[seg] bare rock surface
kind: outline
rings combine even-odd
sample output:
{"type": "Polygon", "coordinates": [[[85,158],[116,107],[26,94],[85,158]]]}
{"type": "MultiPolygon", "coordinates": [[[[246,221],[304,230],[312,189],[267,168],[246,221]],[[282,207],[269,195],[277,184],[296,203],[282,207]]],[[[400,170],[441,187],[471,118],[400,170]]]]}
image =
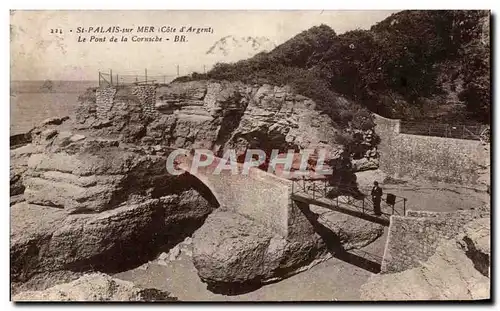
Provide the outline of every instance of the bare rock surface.
{"type": "Polygon", "coordinates": [[[78,279],[68,283],[60,284],[42,291],[25,291],[13,296],[13,301],[74,301],[78,302],[99,301],[176,301],[177,298],[171,297],[169,293],[153,289],[143,289],[136,286],[131,282],[115,279],[103,273],[95,273],[82,276],[78,279]]]}
{"type": "Polygon", "coordinates": [[[10,195],[12,196],[21,194],[25,191],[25,186],[23,180],[23,176],[28,168],[28,160],[32,154],[41,152],[42,150],[37,146],[32,144],[29,144],[10,150],[10,195]]]}
{"type": "Polygon", "coordinates": [[[14,280],[26,280],[34,274],[48,271],[81,269],[88,270],[95,268],[111,269],[125,263],[128,257],[139,259],[141,255],[146,257],[148,248],[155,244],[155,236],[164,225],[163,216],[163,209],[157,200],[152,200],[140,204],[126,205],[105,213],[68,216],[64,211],[41,206],[22,204],[15,205],[11,209],[12,220],[11,241],[11,275],[14,280]]]}
{"type": "Polygon", "coordinates": [[[488,142],[488,144],[482,145],[474,156],[477,159],[482,159],[481,164],[478,169],[478,173],[479,177],[478,176],[477,184],[489,193],[491,192],[491,161],[490,152],[491,146],[488,142]]]}
{"type": "Polygon", "coordinates": [[[357,172],[355,173],[356,177],[356,181],[360,189],[371,189],[373,186],[373,182],[377,180],[380,184],[381,183],[386,179],[388,175],[378,168],[377,170],[370,170],[357,172]]]}
{"type": "MultiPolygon", "coordinates": [[[[150,98],[146,87],[117,88],[116,93],[101,91],[101,98],[109,97],[113,102],[98,109],[101,104],[95,94],[90,92],[79,108],[76,120],[78,128],[92,131],[102,136],[115,136],[126,142],[132,143],[159,144],[175,148],[205,148],[216,151],[220,157],[229,148],[236,149],[238,157],[249,148],[259,148],[267,152],[273,149],[285,150],[290,149],[318,148],[326,145],[337,150],[335,157],[342,156],[343,147],[335,141],[339,130],[330,118],[316,109],[316,103],[309,98],[296,94],[288,87],[280,87],[268,85],[248,85],[236,82],[216,81],[194,81],[157,86],[154,98],[150,98]],[[147,101],[152,101],[153,112],[148,110],[147,101]]],[[[361,134],[363,141],[358,149],[363,150],[361,157],[367,155],[372,161],[362,169],[376,166],[377,151],[373,149],[375,143],[373,131],[361,134]]],[[[340,96],[337,99],[339,105],[347,103],[347,99],[340,96]]]]}
{"type": "Polygon", "coordinates": [[[110,147],[100,149],[99,153],[90,153],[84,152],[76,154],[70,154],[63,152],[33,154],[28,161],[28,169],[24,175],[25,193],[27,203],[63,208],[72,213],[93,211],[98,212],[112,208],[129,195],[133,194],[152,186],[151,182],[166,175],[166,171],[162,168],[165,159],[144,156],[122,149],[110,147]],[[146,175],[155,171],[154,175],[146,175]],[[142,179],[145,183],[139,183],[142,179]],[[132,177],[136,180],[131,182],[132,177]]]}
{"type": "Polygon", "coordinates": [[[489,269],[489,218],[481,218],[468,223],[465,235],[460,233],[455,240],[443,240],[432,256],[418,267],[396,273],[373,275],[366,284],[362,285],[361,296],[362,300],[467,300],[486,299],[490,298],[490,283],[489,274],[485,274],[489,269]]]}
{"type": "Polygon", "coordinates": [[[484,217],[471,222],[465,226],[465,234],[464,238],[466,238],[470,240],[474,249],[482,253],[490,255],[490,242],[491,238],[490,233],[490,225],[491,219],[487,217],[484,217]]]}
{"type": "Polygon", "coordinates": [[[484,217],[473,221],[465,226],[465,233],[462,239],[462,245],[466,250],[466,254],[473,262],[475,268],[485,276],[490,277],[491,254],[490,243],[491,239],[490,218],[488,217],[484,217]]]}
{"type": "Polygon", "coordinates": [[[18,293],[26,291],[42,291],[54,286],[61,284],[68,283],[77,279],[86,273],[66,270],[60,270],[58,271],[46,272],[37,274],[35,275],[27,281],[18,282],[15,281],[11,282],[11,296],[17,295],[18,293]]]}
{"type": "Polygon", "coordinates": [[[291,147],[307,148],[318,145],[321,141],[335,146],[335,139],[336,129],[331,126],[331,121],[324,115],[315,110],[315,102],[305,97],[293,94],[289,88],[264,85],[257,87],[251,87],[239,85],[240,92],[246,100],[242,101],[247,104],[238,126],[233,132],[227,146],[259,146],[267,135],[268,144],[278,148],[291,147]]]}

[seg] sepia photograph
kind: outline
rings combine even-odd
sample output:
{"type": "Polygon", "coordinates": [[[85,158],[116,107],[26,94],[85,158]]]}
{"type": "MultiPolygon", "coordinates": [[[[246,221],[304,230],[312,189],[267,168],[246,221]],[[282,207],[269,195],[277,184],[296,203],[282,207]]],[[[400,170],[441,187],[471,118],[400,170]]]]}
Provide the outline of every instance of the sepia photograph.
{"type": "Polygon", "coordinates": [[[474,301],[491,302],[491,157],[492,99],[491,10],[10,10],[10,300],[14,302],[303,302],[474,301]]]}

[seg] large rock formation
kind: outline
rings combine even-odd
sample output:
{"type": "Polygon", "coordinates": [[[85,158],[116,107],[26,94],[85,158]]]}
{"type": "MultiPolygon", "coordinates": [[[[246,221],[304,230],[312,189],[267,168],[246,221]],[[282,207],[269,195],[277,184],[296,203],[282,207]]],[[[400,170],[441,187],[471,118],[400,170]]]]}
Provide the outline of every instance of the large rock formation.
{"type": "Polygon", "coordinates": [[[25,291],[13,296],[13,301],[73,301],[77,302],[118,301],[177,301],[177,298],[173,297],[168,293],[153,289],[143,289],[136,286],[133,283],[113,278],[105,274],[98,273],[85,275],[78,279],[69,283],[60,284],[42,291],[25,291]]]}
{"type": "Polygon", "coordinates": [[[465,226],[464,233],[460,233],[454,240],[442,240],[432,256],[418,266],[398,273],[374,275],[361,289],[361,299],[366,300],[455,300],[490,299],[490,280],[489,276],[490,258],[490,218],[481,218],[472,221],[465,226]]]}
{"type": "MultiPolygon", "coordinates": [[[[120,271],[140,264],[155,256],[160,247],[172,246],[194,232],[218,205],[211,191],[197,179],[188,174],[173,176],[166,171],[165,158],[173,148],[207,148],[219,154],[232,147],[241,154],[249,148],[259,148],[268,152],[273,148],[278,150],[329,147],[329,162],[343,167],[349,156],[335,141],[337,130],[326,116],[315,110],[315,103],[309,99],[292,93],[287,87],[252,86],[236,83],[198,81],[165,85],[131,86],[90,90],[80,97],[81,104],[74,119],[60,118],[49,119],[26,134],[14,140],[16,145],[11,151],[11,224],[11,277],[14,282],[26,282],[31,278],[44,273],[99,271],[106,272],[120,271]]],[[[302,210],[295,209],[290,217],[290,237],[276,237],[252,220],[244,219],[239,214],[215,214],[200,232],[198,241],[208,238],[213,243],[230,236],[236,249],[233,262],[224,273],[214,271],[226,254],[221,250],[219,259],[209,248],[201,249],[199,254],[210,254],[196,258],[201,277],[208,281],[232,283],[271,279],[297,272],[328,254],[326,245],[302,210]],[[219,227],[221,236],[213,237],[219,227]],[[242,263],[246,263],[245,269],[240,269],[242,263]]],[[[375,234],[360,240],[372,241],[375,234]]],[[[349,239],[354,246],[363,244],[349,239]]]]}
{"type": "Polygon", "coordinates": [[[195,230],[215,207],[193,190],[189,193],[167,195],[158,199],[151,199],[135,203],[131,201],[105,212],[69,215],[64,210],[51,207],[27,204],[23,203],[12,206],[11,211],[12,226],[11,231],[11,275],[14,280],[22,281],[37,273],[61,270],[86,270],[115,271],[130,265],[139,264],[155,255],[158,247],[167,244],[172,245],[195,230]]]}
{"type": "Polygon", "coordinates": [[[258,224],[241,215],[219,210],[210,215],[203,226],[196,232],[193,238],[193,258],[200,277],[211,286],[215,288],[223,288],[225,293],[237,292],[235,288],[250,288],[287,277],[301,271],[308,266],[355,248],[363,247],[375,240],[383,234],[383,226],[355,217],[313,206],[309,208],[304,206],[304,211],[289,215],[292,223],[290,235],[285,238],[258,224]]]}
{"type": "MultiPolygon", "coordinates": [[[[229,148],[235,148],[240,156],[249,148],[259,148],[269,152],[273,149],[284,151],[290,149],[321,148],[328,146],[337,150],[336,157],[343,155],[344,148],[337,142],[336,135],[339,131],[327,115],[320,113],[316,108],[315,102],[303,96],[295,94],[287,87],[264,85],[251,86],[240,83],[195,81],[183,83],[174,83],[161,87],[141,86],[98,91],[96,95],[90,91],[85,95],[77,117],[78,129],[91,129],[100,135],[121,137],[126,142],[140,142],[151,145],[159,144],[177,148],[206,148],[214,151],[220,156],[229,148]]],[[[371,129],[362,133],[358,148],[362,153],[355,156],[360,159],[366,156],[371,161],[369,166],[374,167],[378,154],[375,147],[377,142],[371,129]]],[[[346,104],[347,100],[339,96],[339,104],[346,104]]],[[[359,169],[366,169],[364,165],[359,169]]]]}
{"type": "Polygon", "coordinates": [[[22,162],[24,171],[22,178],[26,203],[11,206],[11,274],[13,281],[25,281],[36,274],[61,270],[83,271],[90,270],[110,271],[141,263],[154,255],[159,246],[174,244],[194,231],[217,204],[199,181],[190,175],[172,176],[166,170],[164,157],[149,154],[138,146],[121,144],[118,140],[97,138],[60,130],[56,126],[42,131],[33,137],[33,144],[13,150],[12,154],[30,155],[22,162]]]}

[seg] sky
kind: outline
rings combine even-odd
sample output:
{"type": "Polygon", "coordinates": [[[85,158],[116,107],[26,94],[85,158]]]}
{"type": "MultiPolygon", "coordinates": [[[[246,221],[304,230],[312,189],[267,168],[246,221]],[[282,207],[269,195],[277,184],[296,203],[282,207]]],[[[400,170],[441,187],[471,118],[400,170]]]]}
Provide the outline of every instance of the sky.
{"type": "MultiPolygon", "coordinates": [[[[397,11],[145,11],[141,10],[127,11],[82,11],[11,11],[11,66],[11,80],[97,80],[99,71],[127,74],[143,73],[146,67],[149,75],[176,75],[178,65],[180,75],[194,71],[202,72],[204,67],[208,70],[212,64],[223,59],[215,59],[204,53],[220,38],[230,35],[237,37],[266,37],[278,45],[304,30],[323,23],[333,28],[337,34],[356,29],[367,29],[397,11]],[[79,42],[78,37],[90,39],[90,33],[77,34],[77,26],[88,30],[90,26],[95,29],[100,26],[107,28],[115,26],[135,29],[128,39],[135,35],[140,37],[159,36],[164,38],[162,42],[79,42]],[[163,26],[177,29],[177,36],[181,27],[212,27],[213,33],[187,34],[188,42],[174,42],[174,33],[136,33],[138,26],[154,26],[156,31],[163,26]],[[63,33],[51,33],[51,29],[60,29],[63,33]],[[172,40],[164,41],[167,37],[172,40]]],[[[105,36],[102,34],[93,34],[97,36],[105,36]]]]}

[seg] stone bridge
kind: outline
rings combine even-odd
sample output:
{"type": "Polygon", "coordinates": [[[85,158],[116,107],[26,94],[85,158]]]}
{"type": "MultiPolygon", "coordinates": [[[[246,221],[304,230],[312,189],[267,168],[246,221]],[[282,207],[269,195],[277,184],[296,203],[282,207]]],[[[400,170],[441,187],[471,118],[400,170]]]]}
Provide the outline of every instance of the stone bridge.
{"type": "Polygon", "coordinates": [[[248,217],[264,225],[284,237],[287,237],[289,233],[289,217],[293,205],[292,198],[292,181],[254,167],[249,168],[248,174],[240,174],[243,170],[243,164],[237,163],[238,173],[234,175],[230,169],[223,170],[218,174],[214,174],[214,172],[221,161],[227,161],[214,156],[214,161],[208,166],[199,167],[196,171],[192,171],[192,156],[187,156],[181,158],[178,162],[177,168],[188,172],[196,177],[208,187],[222,208],[248,217]]]}
{"type": "MultiPolygon", "coordinates": [[[[213,156],[213,160],[210,165],[199,167],[193,171],[193,155],[177,156],[176,169],[192,174],[208,187],[222,208],[226,210],[246,216],[255,221],[264,225],[283,237],[290,237],[309,225],[304,213],[298,206],[308,209],[309,205],[315,205],[361,218],[373,222],[389,226],[389,215],[375,216],[368,214],[369,208],[361,210],[355,203],[334,201],[325,197],[319,199],[298,190],[298,184],[293,181],[283,174],[283,166],[277,165],[273,174],[254,167],[246,168],[240,163],[233,163],[235,167],[235,173],[228,168],[223,170],[217,169],[220,163],[228,167],[227,160],[213,156]],[[241,172],[248,172],[246,175],[241,172]]],[[[317,181],[319,177],[313,173],[310,177],[317,181]]]]}

